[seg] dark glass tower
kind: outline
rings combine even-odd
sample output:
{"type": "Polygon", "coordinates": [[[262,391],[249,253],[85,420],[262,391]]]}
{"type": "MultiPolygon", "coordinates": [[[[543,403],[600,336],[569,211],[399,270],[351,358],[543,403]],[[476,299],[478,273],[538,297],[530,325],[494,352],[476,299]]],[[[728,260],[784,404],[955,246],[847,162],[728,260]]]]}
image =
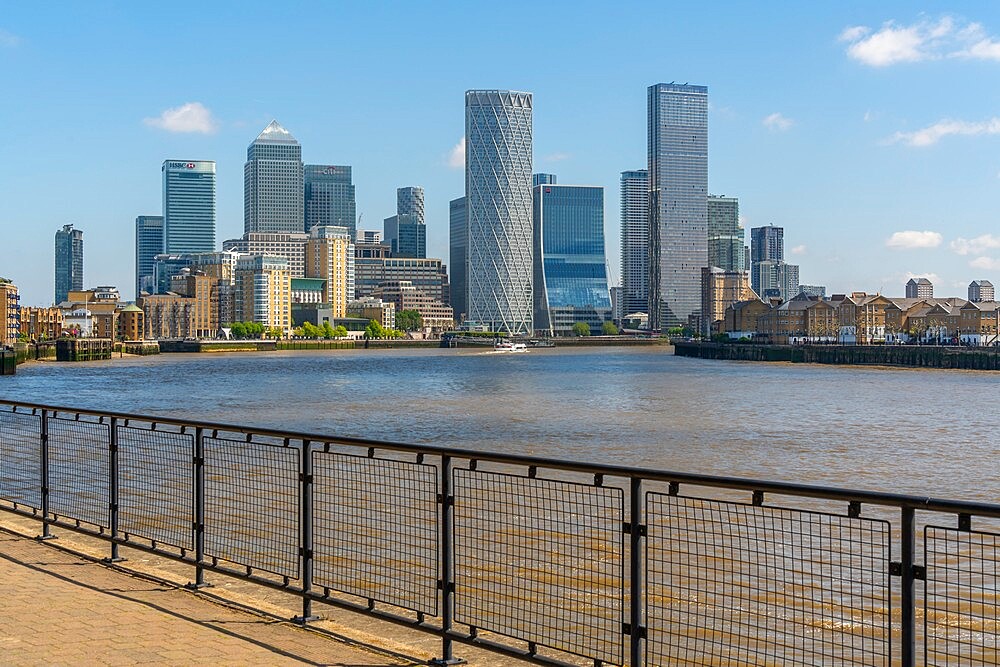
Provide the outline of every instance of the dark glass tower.
{"type": "Polygon", "coordinates": [[[135,235],[136,291],[136,298],[142,292],[154,293],[156,289],[154,275],[154,261],[156,256],[164,253],[163,246],[164,235],[163,230],[164,217],[160,216],[139,216],[136,218],[135,235]]]}
{"type": "Polygon", "coordinates": [[[353,241],[355,237],[357,218],[355,188],[352,181],[352,170],[351,166],[335,165],[304,165],[304,180],[305,232],[317,226],[335,226],[347,228],[353,241]]]}
{"type": "Polygon", "coordinates": [[[708,123],[708,89],[704,86],[671,83],[653,85],[648,88],[648,169],[649,173],[650,289],[649,314],[651,328],[655,330],[687,325],[690,317],[699,315],[701,306],[701,270],[707,263],[708,123]]]}
{"type": "Polygon", "coordinates": [[[649,182],[647,169],[622,171],[620,185],[621,233],[622,316],[640,312],[647,312],[649,305],[649,182]]]}
{"type": "Polygon", "coordinates": [[[59,304],[67,300],[69,290],[82,290],[84,281],[83,231],[74,229],[72,224],[67,224],[55,233],[55,303],[59,304]]]}
{"type": "Polygon", "coordinates": [[[465,196],[451,201],[449,206],[450,220],[450,251],[449,264],[451,273],[450,278],[450,304],[453,309],[456,322],[460,322],[463,315],[467,313],[467,266],[468,244],[468,222],[465,196]]]}

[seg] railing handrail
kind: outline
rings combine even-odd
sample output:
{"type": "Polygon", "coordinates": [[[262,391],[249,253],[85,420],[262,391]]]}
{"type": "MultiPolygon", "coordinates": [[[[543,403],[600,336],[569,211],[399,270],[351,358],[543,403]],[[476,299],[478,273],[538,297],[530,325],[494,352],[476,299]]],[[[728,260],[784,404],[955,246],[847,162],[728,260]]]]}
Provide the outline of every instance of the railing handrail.
{"type": "Polygon", "coordinates": [[[955,514],[971,514],[983,517],[1000,518],[1000,504],[837,487],[761,480],[750,478],[689,473],[618,465],[568,461],[562,459],[516,454],[508,454],[434,445],[404,443],[294,431],[285,431],[264,427],[234,425],[165,416],[144,415],[83,408],[72,408],[4,399],[0,397],[0,404],[27,409],[48,411],[50,415],[67,413],[243,434],[307,441],[317,444],[327,443],[472,460],[602,475],[650,481],[683,483],[703,487],[750,491],[837,501],[856,502],[892,507],[955,514]]]}

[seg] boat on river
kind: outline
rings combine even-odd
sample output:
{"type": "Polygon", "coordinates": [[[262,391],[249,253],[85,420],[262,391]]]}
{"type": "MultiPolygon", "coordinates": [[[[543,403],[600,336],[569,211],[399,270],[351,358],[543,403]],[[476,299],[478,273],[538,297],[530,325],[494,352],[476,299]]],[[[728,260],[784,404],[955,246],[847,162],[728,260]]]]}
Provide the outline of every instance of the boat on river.
{"type": "Polygon", "coordinates": [[[494,344],[494,352],[507,352],[511,353],[518,352],[527,352],[527,345],[523,343],[507,341],[499,341],[494,344]]]}

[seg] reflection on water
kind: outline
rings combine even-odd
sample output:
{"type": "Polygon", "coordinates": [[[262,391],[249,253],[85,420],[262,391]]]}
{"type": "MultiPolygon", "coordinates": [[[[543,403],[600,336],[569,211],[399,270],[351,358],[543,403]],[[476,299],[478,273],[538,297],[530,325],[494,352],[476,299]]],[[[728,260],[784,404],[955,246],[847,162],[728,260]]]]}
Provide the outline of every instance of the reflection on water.
{"type": "Polygon", "coordinates": [[[473,350],[337,351],[210,355],[176,355],[75,364],[37,363],[19,367],[17,376],[0,379],[0,396],[9,399],[320,432],[331,434],[515,452],[598,462],[997,501],[994,435],[1000,426],[991,398],[998,377],[990,373],[723,362],[672,357],[665,349],[538,349],[522,355],[496,355],[473,350]]]}

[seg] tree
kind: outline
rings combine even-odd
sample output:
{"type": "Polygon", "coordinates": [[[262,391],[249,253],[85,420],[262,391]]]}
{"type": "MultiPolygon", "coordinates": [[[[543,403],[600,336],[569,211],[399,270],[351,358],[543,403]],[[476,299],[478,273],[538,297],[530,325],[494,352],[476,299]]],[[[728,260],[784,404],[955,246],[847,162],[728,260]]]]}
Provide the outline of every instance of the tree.
{"type": "Polygon", "coordinates": [[[335,337],[334,329],[328,321],[324,321],[321,332],[320,332],[323,338],[328,340],[335,337]]]}
{"type": "Polygon", "coordinates": [[[231,334],[233,338],[238,339],[242,339],[247,337],[247,332],[246,328],[244,324],[240,322],[236,322],[231,324],[230,323],[231,334]]]}
{"type": "Polygon", "coordinates": [[[343,325],[339,325],[333,329],[333,338],[344,338],[348,337],[348,330],[343,325]]]}
{"type": "Polygon", "coordinates": [[[365,331],[365,338],[378,339],[385,337],[385,330],[380,323],[373,319],[369,323],[365,331]]]}
{"type": "Polygon", "coordinates": [[[619,331],[618,327],[611,321],[605,321],[602,325],[602,335],[618,335],[619,331]]]}
{"type": "Polygon", "coordinates": [[[590,326],[585,322],[578,322],[573,325],[572,330],[573,334],[578,337],[587,336],[591,336],[590,326]]]}
{"type": "Polygon", "coordinates": [[[403,310],[396,314],[396,326],[403,331],[415,331],[423,327],[423,323],[422,318],[417,310],[409,309],[411,310],[403,310]]]}
{"type": "Polygon", "coordinates": [[[666,334],[671,337],[676,336],[680,336],[684,335],[684,328],[677,326],[679,327],[672,327],[667,329],[666,334]]]}

